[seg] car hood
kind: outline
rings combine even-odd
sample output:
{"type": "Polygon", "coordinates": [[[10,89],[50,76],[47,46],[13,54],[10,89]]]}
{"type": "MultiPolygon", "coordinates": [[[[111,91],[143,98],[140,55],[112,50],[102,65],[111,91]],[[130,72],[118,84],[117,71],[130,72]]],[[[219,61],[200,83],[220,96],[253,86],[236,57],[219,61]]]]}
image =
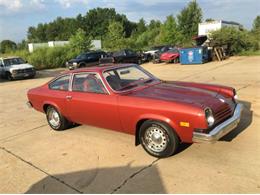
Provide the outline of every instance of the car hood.
{"type": "Polygon", "coordinates": [[[29,64],[26,63],[26,64],[13,65],[9,66],[9,69],[12,70],[18,70],[22,69],[33,68],[33,66],[29,64]]]}
{"type": "Polygon", "coordinates": [[[81,61],[81,59],[78,59],[74,58],[76,59],[72,59],[67,62],[71,63],[76,62],[76,63],[81,61]]]}
{"type": "Polygon", "coordinates": [[[225,97],[221,96],[219,93],[212,91],[195,87],[190,87],[178,85],[178,83],[172,82],[162,82],[159,84],[150,86],[141,90],[138,90],[133,92],[128,95],[132,96],[146,98],[156,99],[157,100],[170,101],[178,103],[192,104],[198,106],[202,108],[210,107],[213,110],[217,111],[221,104],[223,104],[223,102],[219,99],[225,100],[225,102],[228,102],[225,97]]]}

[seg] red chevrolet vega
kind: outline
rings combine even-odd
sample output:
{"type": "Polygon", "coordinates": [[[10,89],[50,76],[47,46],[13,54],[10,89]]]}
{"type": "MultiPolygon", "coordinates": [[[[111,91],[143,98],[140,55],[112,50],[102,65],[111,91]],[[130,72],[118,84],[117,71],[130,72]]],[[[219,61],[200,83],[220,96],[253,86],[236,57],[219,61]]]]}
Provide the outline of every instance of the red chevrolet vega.
{"type": "Polygon", "coordinates": [[[28,104],[37,110],[46,114],[47,120],[51,128],[55,130],[63,130],[69,127],[73,124],[86,124],[128,133],[134,135],[136,145],[141,143],[144,149],[150,154],[157,157],[166,157],[174,154],[177,150],[181,142],[191,143],[194,142],[215,142],[237,126],[241,117],[242,105],[236,102],[236,92],[234,88],[222,86],[205,84],[173,81],[163,81],[157,78],[139,66],[131,64],[123,65],[111,65],[80,69],[66,72],[40,87],[35,88],[28,91],[28,104]]]}

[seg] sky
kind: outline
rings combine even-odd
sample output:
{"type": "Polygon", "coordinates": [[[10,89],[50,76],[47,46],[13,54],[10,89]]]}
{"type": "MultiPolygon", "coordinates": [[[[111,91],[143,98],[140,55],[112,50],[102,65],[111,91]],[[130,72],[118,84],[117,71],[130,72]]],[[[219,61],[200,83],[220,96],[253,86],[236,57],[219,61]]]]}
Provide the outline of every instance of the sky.
{"type": "MultiPolygon", "coordinates": [[[[9,39],[18,42],[26,38],[28,26],[35,26],[39,23],[51,22],[59,16],[64,17],[74,17],[81,13],[81,14],[85,15],[88,10],[98,7],[104,7],[115,8],[118,13],[124,14],[132,21],[137,21],[141,18],[144,18],[148,22],[152,19],[157,19],[163,21],[165,20],[167,16],[171,14],[175,16],[185,7],[190,0],[0,0],[0,40],[9,39]]],[[[240,23],[247,29],[251,29],[253,21],[257,15],[260,15],[260,0],[197,0],[203,12],[203,19],[212,18],[218,20],[234,21],[240,23]]]]}

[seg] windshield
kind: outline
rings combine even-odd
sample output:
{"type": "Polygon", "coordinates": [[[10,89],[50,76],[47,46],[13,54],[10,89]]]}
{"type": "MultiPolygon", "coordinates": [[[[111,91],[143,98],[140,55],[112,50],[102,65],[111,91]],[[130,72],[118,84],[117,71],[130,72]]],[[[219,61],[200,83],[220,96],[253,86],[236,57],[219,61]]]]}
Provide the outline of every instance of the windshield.
{"type": "Polygon", "coordinates": [[[122,91],[131,89],[136,87],[141,86],[154,81],[157,80],[155,77],[148,73],[140,67],[134,66],[130,66],[126,67],[117,68],[110,70],[106,71],[103,73],[104,77],[112,89],[116,91],[122,91]]]}
{"type": "Polygon", "coordinates": [[[81,54],[76,57],[76,59],[81,59],[85,58],[87,54],[85,53],[83,54],[81,54]]]}
{"type": "Polygon", "coordinates": [[[3,60],[5,65],[5,66],[16,65],[27,63],[21,58],[11,58],[9,59],[5,59],[3,60]]]}

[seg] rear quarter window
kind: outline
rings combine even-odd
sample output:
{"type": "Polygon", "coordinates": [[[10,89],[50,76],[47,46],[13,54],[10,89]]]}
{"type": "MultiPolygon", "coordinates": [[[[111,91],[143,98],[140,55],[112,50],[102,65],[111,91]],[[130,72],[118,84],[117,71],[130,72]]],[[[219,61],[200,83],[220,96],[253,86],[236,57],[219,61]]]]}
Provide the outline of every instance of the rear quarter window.
{"type": "Polygon", "coordinates": [[[59,78],[53,81],[49,84],[49,88],[53,90],[55,90],[68,91],[69,87],[70,75],[66,75],[66,76],[59,77],[59,78]]]}

